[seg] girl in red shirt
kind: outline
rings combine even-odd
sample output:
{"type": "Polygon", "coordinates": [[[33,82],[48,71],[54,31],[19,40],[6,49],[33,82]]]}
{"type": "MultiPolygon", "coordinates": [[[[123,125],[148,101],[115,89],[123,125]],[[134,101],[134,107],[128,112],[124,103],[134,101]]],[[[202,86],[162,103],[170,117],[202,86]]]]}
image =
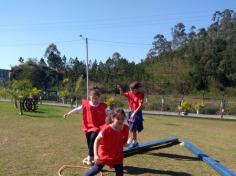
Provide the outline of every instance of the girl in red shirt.
{"type": "Polygon", "coordinates": [[[100,92],[98,88],[92,88],[89,93],[90,97],[90,100],[82,100],[82,105],[65,114],[64,113],[64,118],[66,118],[71,115],[82,111],[83,112],[82,119],[82,129],[85,135],[86,135],[88,148],[88,155],[85,159],[84,157],[83,163],[88,165],[92,165],[93,160],[94,156],[93,148],[94,142],[100,130],[101,126],[105,124],[106,115],[105,111],[107,106],[104,102],[100,102],[100,92]]]}
{"type": "Polygon", "coordinates": [[[130,110],[128,118],[128,122],[131,134],[130,139],[129,137],[128,144],[132,145],[131,146],[131,147],[135,147],[139,145],[137,138],[137,132],[141,132],[143,129],[143,124],[142,107],[144,98],[144,94],[141,89],[142,85],[140,82],[135,81],[129,85],[130,89],[130,91],[124,93],[123,90],[119,84],[117,87],[119,90],[121,95],[125,96],[128,100],[129,110],[130,110]]]}
{"type": "Polygon", "coordinates": [[[86,176],[91,176],[95,175],[101,171],[104,166],[105,165],[107,165],[111,168],[115,168],[116,176],[123,176],[123,157],[124,159],[123,149],[124,145],[126,145],[128,138],[129,128],[128,126],[124,124],[125,117],[125,113],[123,109],[118,109],[111,113],[112,123],[103,127],[103,128],[95,140],[94,145],[94,159],[95,163],[92,167],[85,175],[86,176]]]}

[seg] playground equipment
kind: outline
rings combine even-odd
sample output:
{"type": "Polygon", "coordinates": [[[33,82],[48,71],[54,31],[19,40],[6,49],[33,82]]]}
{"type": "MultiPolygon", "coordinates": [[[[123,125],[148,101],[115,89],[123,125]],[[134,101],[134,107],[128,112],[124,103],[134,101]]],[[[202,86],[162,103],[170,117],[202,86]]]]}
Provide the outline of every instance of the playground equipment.
{"type": "Polygon", "coordinates": [[[182,142],[183,147],[184,146],[194,154],[200,159],[204,162],[211,167],[221,175],[224,176],[236,176],[236,174],[219,163],[217,162],[213,159],[205,154],[200,150],[196,147],[187,141],[186,140],[182,142]]]}
{"type": "MultiPolygon", "coordinates": [[[[170,138],[154,141],[139,145],[139,146],[133,148],[127,147],[123,150],[125,157],[143,152],[149,151],[152,150],[156,150],[162,148],[168,147],[179,144],[182,146],[184,146],[193,153],[200,159],[210,166],[212,168],[221,175],[224,176],[236,176],[236,174],[205,154],[186,140],[182,142],[179,141],[178,138],[174,137],[170,137],[170,138]]],[[[89,169],[89,167],[79,166],[67,165],[63,165],[58,171],[58,175],[61,176],[63,176],[62,173],[66,168],[72,168],[89,169]]],[[[101,173],[100,173],[100,176],[104,175],[101,173]]]]}
{"type": "Polygon", "coordinates": [[[153,149],[157,149],[157,147],[162,148],[167,147],[171,147],[169,146],[175,145],[180,143],[178,139],[179,138],[173,137],[169,138],[160,140],[147,143],[139,145],[139,146],[132,148],[128,148],[130,147],[125,148],[123,151],[126,157],[127,156],[134,154],[139,153],[146,151],[153,150],[153,149]]]}
{"type": "Polygon", "coordinates": [[[38,99],[36,98],[25,98],[21,101],[21,105],[24,111],[33,111],[33,112],[37,110],[38,108],[38,99]]]}

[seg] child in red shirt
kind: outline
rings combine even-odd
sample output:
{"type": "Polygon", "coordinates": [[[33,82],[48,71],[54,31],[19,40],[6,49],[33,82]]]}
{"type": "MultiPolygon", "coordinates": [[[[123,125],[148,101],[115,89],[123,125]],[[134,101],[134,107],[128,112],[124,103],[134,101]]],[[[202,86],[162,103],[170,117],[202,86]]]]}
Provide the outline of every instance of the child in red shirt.
{"type": "Polygon", "coordinates": [[[94,156],[93,148],[94,142],[99,132],[102,125],[104,125],[106,117],[106,113],[105,112],[107,105],[99,100],[100,98],[100,92],[98,88],[92,88],[89,93],[90,97],[90,100],[82,100],[82,105],[65,114],[64,113],[64,118],[66,118],[71,115],[82,111],[83,112],[82,119],[82,129],[85,135],[86,135],[88,148],[88,155],[85,159],[84,157],[83,163],[88,165],[92,165],[93,160],[94,156]]]}
{"type": "Polygon", "coordinates": [[[142,84],[139,82],[135,81],[129,85],[130,89],[130,91],[124,93],[123,90],[119,84],[117,87],[120,92],[120,94],[128,98],[128,103],[130,112],[129,113],[128,122],[131,134],[131,136],[128,141],[128,144],[131,144],[131,147],[135,147],[139,145],[137,138],[137,132],[141,132],[143,130],[143,126],[142,107],[144,98],[144,94],[141,90],[142,84]]]}
{"type": "Polygon", "coordinates": [[[101,171],[104,166],[104,165],[108,165],[109,167],[114,168],[117,176],[123,176],[123,157],[124,159],[123,148],[124,146],[127,142],[128,138],[129,128],[128,126],[124,124],[125,117],[125,113],[123,109],[118,109],[111,113],[112,123],[108,125],[104,126],[100,133],[98,135],[94,143],[94,159],[95,163],[93,167],[84,175],[87,176],[91,176],[95,175],[101,171]]]}

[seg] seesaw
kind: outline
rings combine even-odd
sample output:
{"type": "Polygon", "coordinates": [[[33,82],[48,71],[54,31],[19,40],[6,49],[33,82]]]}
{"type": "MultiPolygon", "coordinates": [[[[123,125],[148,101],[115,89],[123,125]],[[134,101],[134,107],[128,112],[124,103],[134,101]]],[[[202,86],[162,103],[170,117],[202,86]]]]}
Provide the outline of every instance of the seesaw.
{"type": "MultiPolygon", "coordinates": [[[[184,146],[194,154],[200,159],[207,164],[221,175],[224,176],[236,176],[236,174],[222,165],[221,164],[205,154],[186,140],[180,143],[177,137],[172,137],[170,138],[164,139],[150,142],[143,144],[133,148],[128,147],[124,148],[123,152],[125,156],[126,157],[130,155],[137,154],[145,151],[154,150],[158,149],[172,146],[181,143],[180,144],[184,146]]],[[[67,168],[84,168],[86,167],[80,166],[64,165],[59,169],[58,174],[59,176],[63,176],[61,174],[64,169],[67,168]]],[[[89,169],[87,166],[86,168],[89,169]]],[[[102,175],[102,173],[99,174],[102,175]]]]}
{"type": "Polygon", "coordinates": [[[194,154],[200,159],[216,171],[221,175],[224,176],[236,176],[236,174],[227,168],[222,165],[218,162],[213,159],[205,154],[200,150],[196,147],[187,141],[185,140],[180,144],[184,146],[194,154]]]}
{"type": "Polygon", "coordinates": [[[124,155],[126,156],[142,152],[154,149],[156,149],[156,147],[161,147],[159,148],[166,147],[167,147],[178,144],[180,143],[178,139],[179,138],[173,137],[165,139],[149,142],[144,144],[140,144],[139,146],[133,148],[127,147],[123,150],[124,155]]]}

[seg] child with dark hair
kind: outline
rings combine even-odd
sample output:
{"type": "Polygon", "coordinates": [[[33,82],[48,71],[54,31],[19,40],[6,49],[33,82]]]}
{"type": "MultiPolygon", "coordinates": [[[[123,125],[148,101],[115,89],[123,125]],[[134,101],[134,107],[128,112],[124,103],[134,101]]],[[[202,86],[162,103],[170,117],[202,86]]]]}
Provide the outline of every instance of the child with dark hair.
{"type": "Polygon", "coordinates": [[[117,87],[119,90],[121,95],[125,96],[128,100],[129,110],[130,110],[128,118],[128,122],[131,134],[130,139],[129,137],[128,144],[132,145],[131,146],[131,147],[135,147],[139,145],[137,138],[137,132],[141,132],[143,129],[143,125],[142,106],[143,106],[144,94],[141,88],[142,88],[142,84],[140,82],[134,81],[136,82],[132,82],[129,86],[130,90],[129,91],[124,93],[123,90],[119,84],[117,87]]]}
{"type": "Polygon", "coordinates": [[[100,172],[104,166],[104,165],[108,165],[111,168],[115,168],[116,176],[123,176],[123,160],[124,156],[123,152],[123,148],[126,144],[128,139],[129,128],[128,126],[124,124],[125,117],[125,113],[123,109],[115,109],[110,115],[112,122],[111,124],[104,126],[96,138],[94,144],[94,160],[95,164],[92,167],[85,175],[86,176],[93,176],[100,172]]]}
{"type": "Polygon", "coordinates": [[[85,135],[86,135],[88,148],[88,155],[85,159],[84,157],[83,163],[88,165],[92,165],[92,164],[94,157],[93,147],[95,139],[97,136],[99,132],[102,125],[104,125],[106,117],[106,112],[107,105],[104,103],[100,101],[100,95],[101,95],[100,91],[97,87],[93,87],[95,88],[90,89],[89,94],[90,95],[89,100],[86,99],[82,100],[82,104],[80,106],[65,114],[64,113],[64,118],[66,118],[73,114],[78,113],[82,111],[83,115],[82,116],[82,129],[85,135]]]}

